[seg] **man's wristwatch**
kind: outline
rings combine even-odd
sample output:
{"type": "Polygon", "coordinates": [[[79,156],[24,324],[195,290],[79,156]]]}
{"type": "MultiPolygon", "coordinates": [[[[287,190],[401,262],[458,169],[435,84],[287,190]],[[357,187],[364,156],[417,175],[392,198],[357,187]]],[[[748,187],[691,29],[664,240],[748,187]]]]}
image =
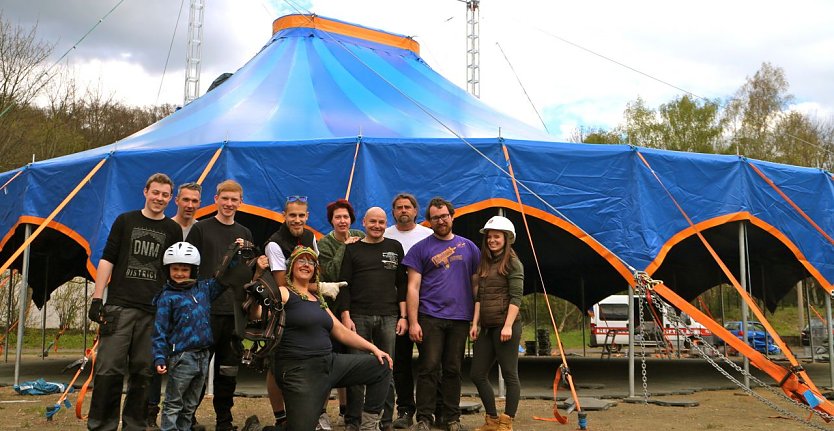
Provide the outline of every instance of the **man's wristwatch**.
{"type": "Polygon", "coordinates": [[[407,317],[405,316],[400,316],[399,319],[403,319],[407,320],[407,317]]]}

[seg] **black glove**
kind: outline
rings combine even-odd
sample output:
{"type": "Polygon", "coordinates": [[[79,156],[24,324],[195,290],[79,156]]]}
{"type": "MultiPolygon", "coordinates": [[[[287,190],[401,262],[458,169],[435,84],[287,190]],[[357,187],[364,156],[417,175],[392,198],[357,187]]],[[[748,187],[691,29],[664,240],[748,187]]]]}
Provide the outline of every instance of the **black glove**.
{"type": "Polygon", "coordinates": [[[101,324],[105,322],[104,317],[104,308],[103,302],[101,298],[93,298],[91,302],[90,307],[88,313],[88,317],[91,321],[96,322],[101,324]]]}

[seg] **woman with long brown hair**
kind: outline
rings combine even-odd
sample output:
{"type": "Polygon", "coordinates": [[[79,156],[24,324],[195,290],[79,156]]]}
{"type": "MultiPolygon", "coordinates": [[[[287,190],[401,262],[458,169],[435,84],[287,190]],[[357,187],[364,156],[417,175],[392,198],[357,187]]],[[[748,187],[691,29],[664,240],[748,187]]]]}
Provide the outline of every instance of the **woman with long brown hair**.
{"type": "Polygon", "coordinates": [[[474,343],[473,356],[470,375],[478,391],[485,410],[485,422],[479,431],[512,430],[512,422],[517,411],[520,395],[520,384],[518,374],[518,348],[521,335],[521,322],[518,316],[523,293],[523,266],[511,246],[515,239],[515,230],[511,220],[501,216],[495,216],[488,220],[481,232],[484,236],[481,249],[481,258],[478,270],[479,281],[475,295],[475,309],[470,334],[474,343]],[[498,416],[494,393],[488,378],[489,371],[497,360],[506,384],[506,400],[504,413],[498,416]]]}

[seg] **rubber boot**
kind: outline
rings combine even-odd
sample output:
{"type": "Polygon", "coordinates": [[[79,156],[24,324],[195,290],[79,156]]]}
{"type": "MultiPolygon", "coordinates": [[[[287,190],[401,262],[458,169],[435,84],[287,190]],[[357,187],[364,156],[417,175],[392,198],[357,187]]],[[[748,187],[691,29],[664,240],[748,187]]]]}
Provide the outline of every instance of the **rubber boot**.
{"type": "Polygon", "coordinates": [[[119,426],[121,398],[124,378],[123,375],[96,375],[94,378],[94,385],[90,403],[87,426],[89,430],[95,431],[102,430],[117,430],[119,426]]]}
{"type": "Polygon", "coordinates": [[[148,411],[147,406],[148,390],[151,380],[151,376],[139,373],[130,375],[127,393],[125,397],[122,415],[122,431],[145,430],[147,422],[147,415],[148,411]]]}
{"type": "Polygon", "coordinates": [[[513,427],[512,426],[514,418],[509,416],[505,414],[501,414],[498,419],[498,426],[497,431],[512,431],[513,427]]]}
{"type": "Polygon", "coordinates": [[[160,411],[160,407],[158,405],[150,404],[149,403],[147,411],[147,420],[146,425],[148,430],[158,430],[160,429],[157,422],[157,418],[160,411]]]}
{"type": "Polygon", "coordinates": [[[499,418],[488,415],[490,414],[485,414],[485,423],[480,427],[475,429],[475,431],[497,431],[499,424],[499,418]]]}
{"type": "Polygon", "coordinates": [[[379,424],[381,416],[381,413],[363,412],[361,418],[360,431],[379,431],[379,424]]]}

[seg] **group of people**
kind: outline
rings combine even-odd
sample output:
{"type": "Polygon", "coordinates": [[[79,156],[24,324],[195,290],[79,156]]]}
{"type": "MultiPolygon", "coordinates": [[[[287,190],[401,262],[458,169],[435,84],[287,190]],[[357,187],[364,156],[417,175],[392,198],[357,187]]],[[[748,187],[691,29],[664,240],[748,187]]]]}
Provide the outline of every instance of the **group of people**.
{"type": "MultiPolygon", "coordinates": [[[[467,338],[474,340],[471,375],[485,408],[485,422],[478,430],[511,430],[521,393],[517,368],[521,324],[518,315],[523,289],[523,267],[511,246],[516,237],[513,224],[506,217],[494,216],[483,226],[481,246],[453,233],[454,204],[438,197],[428,202],[424,215],[431,228],[416,223],[419,207],[414,195],[402,192],[393,198],[390,211],[396,221],[389,227],[386,210],[375,206],[364,212],[361,231],[350,228],[357,216],[347,200],[331,202],[326,209],[333,231],[317,240],[307,225],[309,205],[306,195],[286,197],[282,225],[265,243],[263,256],[256,258],[253,279],[270,270],[285,316],[282,339],[269,358],[266,386],[275,419],[274,429],[298,431],[330,429],[326,407],[332,388],[346,388],[339,402],[346,430],[391,430],[396,428],[428,431],[433,426],[452,431],[463,429],[460,420],[461,369],[467,338]],[[488,373],[498,361],[507,387],[505,411],[499,415],[488,373]],[[412,363],[415,343],[419,353],[415,368],[412,363]],[[325,282],[340,282],[338,292],[325,282]]],[[[119,215],[113,223],[98,267],[89,317],[100,324],[98,356],[88,422],[89,430],[142,429],[157,426],[162,374],[168,375],[160,423],[161,429],[198,430],[195,412],[205,393],[210,361],[214,356],[213,401],[217,431],[234,430],[232,407],[244,342],[235,333],[235,298],[242,286],[230,286],[218,281],[218,268],[230,245],[252,243],[252,232],[234,219],[243,201],[243,188],[232,179],[219,183],[214,197],[216,216],[196,221],[202,190],[198,183],[182,184],[174,197],[174,184],[165,174],[154,174],[145,182],[145,207],[119,215]],[[177,206],[177,215],[169,220],[163,212],[172,198],[177,206]],[[122,409],[121,396],[126,375],[129,381],[122,409]]]]}

